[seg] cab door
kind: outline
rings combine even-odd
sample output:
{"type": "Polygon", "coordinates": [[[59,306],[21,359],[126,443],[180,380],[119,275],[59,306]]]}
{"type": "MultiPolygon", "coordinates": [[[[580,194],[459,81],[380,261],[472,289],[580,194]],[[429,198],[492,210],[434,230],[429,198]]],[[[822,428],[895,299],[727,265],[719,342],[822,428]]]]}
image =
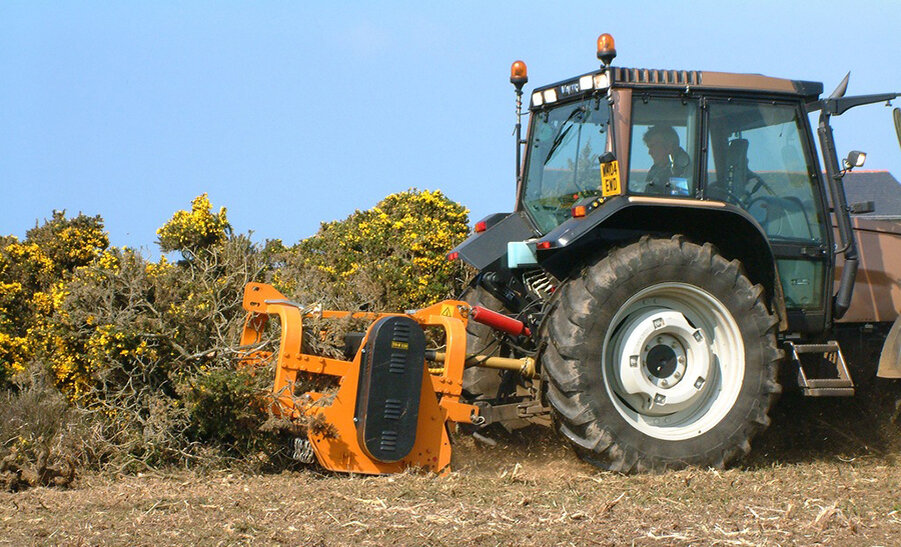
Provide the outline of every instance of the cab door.
{"type": "Polygon", "coordinates": [[[832,264],[831,253],[832,239],[825,198],[819,179],[819,172],[806,114],[800,102],[772,100],[763,101],[712,97],[704,102],[706,137],[705,197],[729,202],[744,209],[755,218],[767,235],[775,255],[789,317],[789,329],[796,332],[819,332],[824,328],[831,309],[832,264]]]}

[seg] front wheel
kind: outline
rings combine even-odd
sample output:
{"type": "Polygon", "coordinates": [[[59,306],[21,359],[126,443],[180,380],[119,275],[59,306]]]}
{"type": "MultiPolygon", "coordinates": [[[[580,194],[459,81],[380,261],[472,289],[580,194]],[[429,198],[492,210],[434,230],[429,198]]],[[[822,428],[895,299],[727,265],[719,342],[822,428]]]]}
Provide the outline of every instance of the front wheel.
{"type": "Polygon", "coordinates": [[[648,238],[610,253],[563,286],[543,332],[547,343],[541,358],[548,384],[547,399],[556,414],[560,431],[574,444],[583,458],[602,468],[623,472],[685,467],[689,465],[722,467],[749,452],[751,438],[769,424],[767,413],[781,389],[775,379],[782,352],[776,348],[775,331],[777,322],[764,305],[762,287],[751,285],[737,261],[728,262],[709,245],[694,245],[677,236],[671,239],[648,238]]]}

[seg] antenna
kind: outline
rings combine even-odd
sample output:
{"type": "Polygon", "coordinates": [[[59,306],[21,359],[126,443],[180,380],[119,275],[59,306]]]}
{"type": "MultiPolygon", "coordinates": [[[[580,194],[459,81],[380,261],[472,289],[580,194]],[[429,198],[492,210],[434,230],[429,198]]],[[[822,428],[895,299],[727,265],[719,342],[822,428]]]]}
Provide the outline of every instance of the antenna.
{"type": "Polygon", "coordinates": [[[845,95],[849,82],[850,70],[845,76],[838,86],[829,97],[831,99],[837,99],[842,97],[845,95]]]}

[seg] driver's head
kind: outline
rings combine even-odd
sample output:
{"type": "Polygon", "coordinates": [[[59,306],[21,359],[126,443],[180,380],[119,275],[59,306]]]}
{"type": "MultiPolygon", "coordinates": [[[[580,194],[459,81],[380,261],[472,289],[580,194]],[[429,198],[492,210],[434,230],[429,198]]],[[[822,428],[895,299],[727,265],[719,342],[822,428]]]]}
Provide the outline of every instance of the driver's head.
{"type": "Polygon", "coordinates": [[[655,164],[664,161],[668,156],[676,151],[679,147],[679,137],[675,130],[669,125],[655,125],[648,129],[643,136],[643,140],[646,145],[655,164]]]}

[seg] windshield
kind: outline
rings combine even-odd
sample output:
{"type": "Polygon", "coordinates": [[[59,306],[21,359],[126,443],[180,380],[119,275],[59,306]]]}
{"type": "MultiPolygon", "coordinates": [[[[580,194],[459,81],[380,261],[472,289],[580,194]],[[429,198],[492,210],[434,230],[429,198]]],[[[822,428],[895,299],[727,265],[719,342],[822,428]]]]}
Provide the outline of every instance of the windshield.
{"type": "Polygon", "coordinates": [[[533,114],[528,156],[522,194],[522,205],[544,234],[571,217],[571,205],[577,200],[587,196],[600,195],[600,165],[597,157],[611,149],[609,134],[609,108],[606,101],[589,100],[563,105],[533,114]]]}

